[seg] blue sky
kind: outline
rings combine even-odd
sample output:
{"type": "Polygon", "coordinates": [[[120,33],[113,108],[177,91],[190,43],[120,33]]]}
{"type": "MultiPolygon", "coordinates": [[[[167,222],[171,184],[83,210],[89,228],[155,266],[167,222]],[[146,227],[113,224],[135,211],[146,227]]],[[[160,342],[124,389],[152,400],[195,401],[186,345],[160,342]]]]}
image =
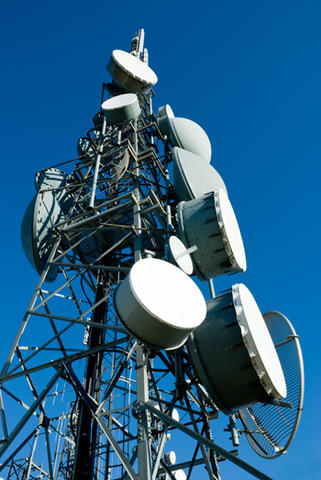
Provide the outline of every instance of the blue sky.
{"type": "MultiPolygon", "coordinates": [[[[1,8],[0,43],[2,68],[0,84],[2,114],[0,119],[2,170],[1,184],[2,228],[1,296],[3,330],[0,340],[0,361],[4,359],[37,280],[23,253],[20,240],[20,225],[25,208],[34,194],[33,180],[36,170],[76,157],[76,141],[91,125],[91,117],[99,108],[101,83],[109,78],[105,67],[113,48],[128,50],[133,33],[140,27],[145,28],[147,47],[150,53],[150,64],[160,79],[155,89],[154,110],[168,102],[176,115],[191,118],[204,128],[211,140],[214,151],[212,162],[224,179],[242,231],[248,260],[248,271],[242,275],[217,279],[216,286],[218,292],[237,282],[244,282],[252,291],[262,311],[277,309],[289,317],[300,336],[305,361],[306,381],[305,408],[300,428],[288,454],[275,461],[263,461],[250,450],[242,437],[240,456],[277,479],[288,480],[321,478],[320,428],[320,407],[321,391],[319,349],[321,332],[319,316],[320,228],[320,165],[321,5],[319,1],[271,0],[172,2],[150,2],[64,1],[46,2],[18,0],[14,3],[4,2],[1,8]]],[[[222,468],[222,479],[246,479],[250,476],[226,463],[222,468]]]]}

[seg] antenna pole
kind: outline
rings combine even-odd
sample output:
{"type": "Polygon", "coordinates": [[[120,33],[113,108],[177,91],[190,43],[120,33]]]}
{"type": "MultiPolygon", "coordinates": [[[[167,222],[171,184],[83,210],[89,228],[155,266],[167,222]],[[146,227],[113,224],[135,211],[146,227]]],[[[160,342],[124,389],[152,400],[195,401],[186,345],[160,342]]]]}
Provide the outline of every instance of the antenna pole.
{"type": "Polygon", "coordinates": [[[145,34],[144,29],[139,29],[137,33],[135,35],[132,40],[130,53],[136,56],[141,59],[143,57],[144,51],[144,40],[145,34]]]}
{"type": "MultiPolygon", "coordinates": [[[[95,454],[95,450],[97,438],[97,422],[93,417],[89,408],[85,402],[81,398],[79,408],[79,416],[77,438],[74,468],[73,476],[73,480],[91,480],[93,477],[95,454]]],[[[101,374],[102,362],[102,351],[88,357],[86,373],[84,378],[85,390],[92,397],[98,400],[99,394],[99,383],[101,374]]],[[[102,272],[98,272],[97,286],[95,302],[98,306],[94,310],[92,321],[97,324],[104,324],[107,309],[106,302],[99,303],[104,298],[105,288],[102,272]]],[[[95,327],[90,327],[90,335],[88,348],[91,349],[99,346],[104,343],[104,332],[101,328],[95,327]]]]}
{"type": "MultiPolygon", "coordinates": [[[[151,480],[151,461],[150,426],[150,414],[146,411],[138,412],[137,420],[138,444],[137,442],[138,456],[138,463],[139,477],[145,480],[151,480]]],[[[137,387],[137,402],[149,402],[149,392],[146,356],[142,345],[138,344],[136,349],[137,387]]],[[[140,210],[140,202],[141,198],[139,185],[139,181],[136,179],[136,185],[134,189],[135,202],[134,207],[134,225],[137,229],[134,242],[135,258],[135,262],[141,260],[142,256],[142,244],[141,240],[142,234],[142,222],[140,210]]],[[[134,148],[135,152],[134,167],[135,176],[138,180],[139,173],[138,148],[137,121],[135,121],[134,132],[134,148]]]]}

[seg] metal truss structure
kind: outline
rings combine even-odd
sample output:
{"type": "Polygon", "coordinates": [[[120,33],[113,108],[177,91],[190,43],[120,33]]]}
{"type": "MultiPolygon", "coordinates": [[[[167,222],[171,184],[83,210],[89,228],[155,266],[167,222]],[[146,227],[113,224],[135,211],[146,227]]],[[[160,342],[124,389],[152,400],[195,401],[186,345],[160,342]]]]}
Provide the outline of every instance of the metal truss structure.
{"type": "MultiPolygon", "coordinates": [[[[185,347],[172,351],[153,351],[129,334],[118,320],[113,302],[113,293],[135,262],[149,256],[169,260],[168,239],[176,230],[176,201],[170,179],[171,150],[158,128],[152,108],[153,91],[138,94],[141,111],[138,120],[111,126],[99,112],[95,117],[95,125],[80,142],[79,156],[74,162],[72,171],[64,176],[64,183],[41,182],[39,196],[51,195],[53,212],[57,201],[60,206],[59,217],[45,246],[48,250],[48,256],[26,312],[1,372],[1,389],[0,404],[2,433],[0,445],[0,475],[12,479],[157,480],[181,478],[176,473],[183,468],[188,478],[199,478],[200,467],[205,476],[212,480],[220,479],[218,466],[221,460],[227,459],[261,479],[269,478],[239,458],[237,453],[238,437],[234,416],[226,419],[233,442],[231,452],[213,442],[210,423],[217,417],[217,408],[193,373],[185,347]],[[186,443],[187,458],[182,462],[174,464],[165,448],[166,443],[175,430],[186,443]]],[[[103,84],[102,98],[121,93],[115,84],[103,84]]],[[[132,51],[142,55],[142,30],[132,43],[132,51]]],[[[37,174],[38,181],[44,175],[61,175],[60,171],[54,168],[37,174]]]]}

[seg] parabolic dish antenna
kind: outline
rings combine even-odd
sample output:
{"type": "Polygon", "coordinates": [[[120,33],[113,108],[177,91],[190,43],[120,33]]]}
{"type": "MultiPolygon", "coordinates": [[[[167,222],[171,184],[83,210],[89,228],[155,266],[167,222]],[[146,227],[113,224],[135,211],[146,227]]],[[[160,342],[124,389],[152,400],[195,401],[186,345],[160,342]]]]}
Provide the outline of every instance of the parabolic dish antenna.
{"type": "MultiPolygon", "coordinates": [[[[187,478],[187,476],[184,470],[180,469],[179,470],[173,471],[172,474],[174,476],[175,480],[186,480],[187,478]]],[[[172,476],[171,478],[167,473],[165,479],[166,480],[171,480],[172,476]]]]}
{"type": "Polygon", "coordinates": [[[151,88],[157,83],[158,79],[153,70],[145,63],[135,56],[127,52],[120,50],[114,50],[107,66],[107,69],[113,78],[115,82],[129,92],[142,92],[151,88]]]}
{"type": "Polygon", "coordinates": [[[190,254],[186,248],[184,244],[179,238],[175,236],[170,236],[168,243],[171,255],[174,260],[178,266],[182,271],[188,275],[192,275],[193,271],[193,263],[190,254]]]}
{"type": "Polygon", "coordinates": [[[182,148],[198,155],[207,162],[210,163],[212,150],[210,141],[205,131],[195,122],[189,119],[174,116],[173,112],[169,105],[166,105],[158,110],[157,119],[159,128],[162,134],[167,136],[169,142],[172,147],[177,147],[182,148]]]}
{"type": "Polygon", "coordinates": [[[200,197],[205,194],[217,190],[222,189],[226,191],[226,187],[223,180],[217,171],[209,164],[205,162],[197,155],[181,148],[175,147],[172,151],[172,155],[174,164],[173,168],[174,186],[174,190],[179,201],[190,200],[200,197]]]}
{"type": "Polygon", "coordinates": [[[167,461],[170,465],[174,465],[176,462],[176,455],[175,451],[171,450],[173,451],[169,451],[166,455],[166,459],[167,461]]]}
{"type": "Polygon", "coordinates": [[[174,118],[174,114],[172,108],[167,103],[166,105],[159,107],[156,119],[157,121],[158,126],[162,134],[163,135],[167,135],[165,136],[169,137],[170,131],[170,123],[169,119],[174,118]]]}
{"type": "Polygon", "coordinates": [[[206,303],[200,290],[193,280],[177,267],[163,260],[151,258],[146,258],[135,263],[126,278],[115,291],[114,300],[115,309],[118,316],[127,329],[135,336],[147,344],[158,349],[175,349],[184,344],[189,334],[204,321],[206,313],[206,303]]]}
{"type": "Polygon", "coordinates": [[[157,121],[161,118],[163,117],[172,118],[175,116],[173,111],[169,104],[167,104],[158,108],[157,117],[157,121]]]}
{"type": "MultiPolygon", "coordinates": [[[[51,168],[37,172],[35,182],[38,193],[29,204],[23,218],[21,230],[21,237],[24,250],[29,261],[39,274],[41,274],[46,264],[53,245],[54,233],[55,226],[64,219],[65,214],[69,211],[71,205],[72,199],[67,190],[67,183],[71,181],[72,177],[68,174],[57,169],[51,168]]],[[[46,281],[51,282],[55,280],[58,272],[58,266],[52,265],[49,269],[48,273],[46,277],[46,281]]]]}
{"type": "Polygon", "coordinates": [[[137,119],[141,111],[140,108],[137,96],[131,93],[116,96],[104,101],[101,107],[108,122],[113,124],[117,123],[128,122],[137,119]]]}
{"type": "Polygon", "coordinates": [[[37,191],[44,190],[56,190],[55,193],[56,197],[67,194],[64,188],[68,182],[72,181],[72,176],[60,170],[53,168],[48,169],[42,170],[36,173],[35,180],[35,186],[37,191]]]}
{"type": "MultiPolygon", "coordinates": [[[[21,230],[21,237],[24,251],[29,261],[39,274],[41,274],[45,266],[52,248],[53,227],[62,219],[63,213],[59,204],[52,191],[46,191],[36,195],[30,203],[23,218],[21,230]]],[[[55,280],[58,272],[58,266],[52,265],[49,270],[45,281],[51,282],[55,280]]]]}
{"type": "Polygon", "coordinates": [[[178,422],[180,421],[180,418],[178,410],[175,407],[172,411],[171,415],[172,419],[178,422]]]}
{"type": "Polygon", "coordinates": [[[280,399],[286,396],[286,385],[282,368],[268,329],[254,298],[245,285],[237,284],[232,287],[231,291],[208,301],[206,320],[192,333],[188,342],[188,346],[193,367],[200,380],[218,407],[227,414],[232,414],[239,410],[241,405],[246,406],[256,402],[266,402],[276,399],[280,399]]]}
{"type": "Polygon", "coordinates": [[[280,405],[255,403],[247,408],[239,411],[240,417],[245,428],[245,433],[250,444],[257,454],[265,458],[275,458],[286,452],[294,437],[300,421],[303,406],[304,386],[304,375],[302,354],[298,337],[290,321],[281,313],[274,311],[270,311],[263,315],[267,327],[271,336],[283,370],[287,389],[287,394],[283,401],[290,403],[292,408],[280,405]]]}
{"type": "Polygon", "coordinates": [[[221,189],[193,200],[178,203],[177,211],[179,234],[180,238],[188,248],[194,245],[197,245],[197,250],[191,254],[195,268],[195,272],[200,280],[207,280],[227,273],[242,272],[246,271],[246,258],[242,239],[238,224],[231,204],[225,191],[221,189]]]}
{"type": "Polygon", "coordinates": [[[171,130],[170,131],[170,140],[173,146],[176,146],[192,152],[196,154],[209,163],[210,163],[212,150],[208,136],[205,132],[197,123],[185,118],[179,118],[175,117],[170,119],[171,130]]]}

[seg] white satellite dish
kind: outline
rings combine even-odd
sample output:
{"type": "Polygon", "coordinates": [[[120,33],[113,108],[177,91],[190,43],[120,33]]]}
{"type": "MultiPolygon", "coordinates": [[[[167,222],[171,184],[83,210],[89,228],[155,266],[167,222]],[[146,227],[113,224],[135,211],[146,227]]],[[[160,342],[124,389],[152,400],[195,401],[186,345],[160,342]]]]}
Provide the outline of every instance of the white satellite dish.
{"type": "Polygon", "coordinates": [[[169,465],[174,465],[176,462],[176,455],[175,451],[171,450],[173,451],[169,451],[165,456],[166,456],[166,460],[169,465]]]}
{"type": "Polygon", "coordinates": [[[172,419],[178,422],[179,422],[180,418],[178,410],[175,407],[172,411],[171,415],[172,419]]]}
{"type": "Polygon", "coordinates": [[[218,407],[227,414],[231,414],[243,407],[258,402],[265,402],[284,398],[287,393],[286,383],[281,365],[271,337],[261,313],[252,295],[245,285],[237,284],[227,293],[207,301],[207,316],[203,324],[192,333],[188,343],[192,364],[200,380],[218,407]]]}
{"type": "Polygon", "coordinates": [[[137,119],[141,111],[138,100],[137,95],[130,93],[116,96],[104,101],[101,107],[108,122],[113,124],[117,123],[128,122],[137,119]]]}
{"type": "Polygon", "coordinates": [[[158,108],[157,117],[157,122],[160,118],[165,117],[170,118],[174,118],[174,113],[170,105],[167,104],[158,108]]]}
{"type": "Polygon", "coordinates": [[[171,255],[174,260],[178,266],[180,268],[188,275],[192,275],[193,271],[193,263],[190,254],[191,252],[196,250],[198,247],[192,247],[188,250],[183,243],[179,238],[175,236],[170,236],[168,243],[171,255]]]}
{"type": "MultiPolygon", "coordinates": [[[[24,251],[29,261],[35,270],[40,274],[42,273],[48,260],[53,245],[53,241],[55,237],[55,230],[58,224],[66,219],[66,217],[74,200],[72,190],[68,189],[68,184],[71,185],[72,177],[66,173],[56,169],[49,169],[41,171],[36,174],[36,187],[38,192],[28,206],[24,215],[21,228],[21,237],[24,251]]],[[[74,250],[81,257],[84,262],[89,262],[96,258],[102,247],[104,236],[95,237],[91,236],[86,239],[87,233],[85,229],[83,232],[79,232],[78,241],[83,236],[84,238],[74,250]]],[[[46,278],[46,282],[52,282],[56,279],[58,272],[59,266],[52,264],[49,269],[46,278]]],[[[109,238],[106,234],[106,242],[109,238]]]]}
{"type": "MultiPolygon", "coordinates": [[[[21,238],[24,251],[29,261],[38,273],[41,274],[46,264],[52,248],[52,242],[53,230],[55,226],[63,217],[63,212],[60,205],[52,191],[46,191],[36,195],[27,208],[23,218],[21,229],[21,238]]],[[[54,281],[58,273],[58,266],[51,265],[47,275],[46,281],[50,282],[54,281]]]]}
{"type": "Polygon", "coordinates": [[[56,197],[60,195],[61,192],[65,196],[66,192],[63,188],[68,182],[72,181],[72,176],[58,169],[54,168],[48,168],[50,169],[45,169],[37,172],[35,176],[35,186],[37,191],[44,190],[56,190],[55,193],[56,197]]]}
{"type": "Polygon", "coordinates": [[[217,171],[212,166],[205,162],[197,155],[181,148],[176,147],[172,150],[172,154],[174,165],[173,169],[174,185],[174,191],[179,201],[190,200],[200,197],[205,194],[217,190],[222,189],[226,191],[226,187],[223,180],[217,171]]]}
{"type": "Polygon", "coordinates": [[[175,480],[186,480],[187,478],[187,476],[185,472],[183,471],[185,470],[180,469],[178,471],[177,469],[174,473],[175,480]]]}
{"type": "Polygon", "coordinates": [[[136,337],[152,347],[159,349],[175,349],[184,344],[190,332],[202,323],[206,314],[206,303],[198,286],[181,270],[175,266],[163,260],[151,258],[146,258],[135,263],[126,278],[115,291],[114,302],[116,313],[127,329],[136,337]]]}
{"type": "Polygon", "coordinates": [[[172,145],[182,148],[198,155],[207,162],[210,163],[212,151],[211,144],[207,135],[203,129],[194,121],[184,118],[175,117],[170,119],[170,141],[172,145]]]}
{"type": "Polygon", "coordinates": [[[210,141],[205,131],[195,122],[189,119],[179,117],[175,117],[171,108],[168,104],[159,108],[157,116],[157,122],[160,130],[163,135],[166,135],[169,142],[172,147],[177,147],[182,148],[198,155],[207,162],[210,163],[212,151],[210,141]]]}
{"type": "Polygon", "coordinates": [[[158,79],[156,75],[148,65],[135,56],[127,52],[120,50],[114,50],[107,66],[107,69],[116,83],[129,92],[142,92],[147,90],[154,86],[157,83],[158,79]]]}
{"type": "Polygon", "coordinates": [[[195,272],[200,280],[207,280],[227,273],[242,272],[246,271],[246,257],[242,239],[238,224],[231,204],[225,191],[221,189],[193,200],[178,203],[177,211],[179,234],[180,238],[188,248],[197,245],[197,250],[192,253],[192,258],[195,268],[195,272]]]}
{"type": "MultiPolygon", "coordinates": [[[[41,274],[46,264],[52,248],[53,235],[55,226],[62,220],[71,207],[72,198],[67,189],[67,184],[72,180],[72,176],[64,172],[54,168],[50,168],[36,173],[35,182],[35,186],[38,193],[32,200],[28,206],[24,215],[21,227],[21,238],[24,251],[29,261],[38,273],[41,274]]],[[[58,266],[52,265],[49,269],[45,281],[50,282],[54,281],[58,273],[58,266]]]]}
{"type": "Polygon", "coordinates": [[[168,137],[169,137],[170,131],[170,124],[169,120],[170,118],[174,118],[174,114],[172,108],[167,103],[166,105],[159,107],[156,118],[158,126],[162,134],[167,136],[168,137]]]}

